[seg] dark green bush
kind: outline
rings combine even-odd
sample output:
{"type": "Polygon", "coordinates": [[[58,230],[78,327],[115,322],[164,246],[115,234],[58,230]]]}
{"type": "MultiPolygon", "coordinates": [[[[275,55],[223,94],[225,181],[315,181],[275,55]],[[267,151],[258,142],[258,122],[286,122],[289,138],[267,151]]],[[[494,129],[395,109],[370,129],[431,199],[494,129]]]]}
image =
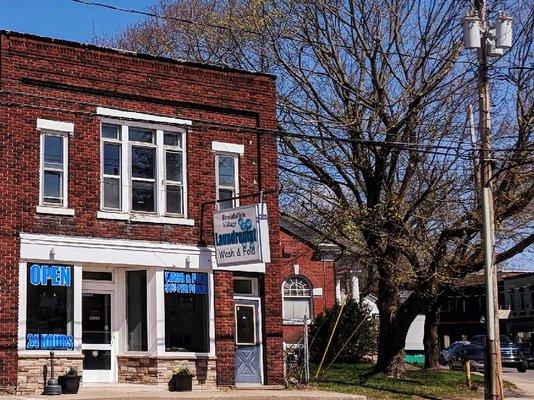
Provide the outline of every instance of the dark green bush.
{"type": "MultiPolygon", "coordinates": [[[[346,304],[331,342],[325,361],[329,362],[341,351],[337,357],[335,362],[360,362],[370,355],[376,352],[377,344],[377,323],[372,319],[368,307],[353,300],[348,300],[346,304]],[[353,334],[357,328],[357,333],[353,334]]],[[[341,305],[337,303],[333,308],[327,310],[316,317],[313,324],[310,328],[309,336],[310,348],[310,360],[315,363],[319,362],[324,352],[331,333],[340,310],[341,305]]]]}

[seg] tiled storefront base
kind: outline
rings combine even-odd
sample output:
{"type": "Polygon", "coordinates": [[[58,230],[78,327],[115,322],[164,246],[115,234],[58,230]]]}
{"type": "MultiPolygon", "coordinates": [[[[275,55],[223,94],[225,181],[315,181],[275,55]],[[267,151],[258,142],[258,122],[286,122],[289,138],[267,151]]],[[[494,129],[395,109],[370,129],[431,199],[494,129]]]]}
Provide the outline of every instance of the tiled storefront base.
{"type": "MultiPolygon", "coordinates": [[[[167,387],[175,369],[182,367],[187,367],[196,375],[193,379],[193,389],[211,389],[216,387],[216,361],[207,357],[190,359],[167,357],[129,356],[117,356],[118,383],[134,383],[163,386],[167,387]]],[[[17,393],[24,395],[41,394],[46,381],[50,378],[50,360],[48,355],[31,355],[19,355],[17,385],[17,393]]],[[[73,355],[61,356],[55,359],[55,373],[56,377],[65,373],[68,368],[75,367],[81,375],[84,355],[74,354],[73,355]]]]}
{"type": "MultiPolygon", "coordinates": [[[[19,354],[18,363],[17,390],[18,394],[31,395],[42,393],[45,383],[50,377],[50,359],[48,355],[33,355],[35,354],[23,355],[19,354]]],[[[75,367],[81,373],[82,369],[83,355],[79,354],[73,354],[71,355],[61,355],[55,359],[55,376],[63,375],[68,368],[75,367]]]]}
{"type": "Polygon", "coordinates": [[[216,361],[207,357],[190,359],[167,357],[127,356],[118,356],[118,379],[120,383],[137,383],[155,385],[168,385],[175,369],[182,367],[187,367],[194,373],[193,384],[193,389],[207,389],[216,387],[216,361]]]}

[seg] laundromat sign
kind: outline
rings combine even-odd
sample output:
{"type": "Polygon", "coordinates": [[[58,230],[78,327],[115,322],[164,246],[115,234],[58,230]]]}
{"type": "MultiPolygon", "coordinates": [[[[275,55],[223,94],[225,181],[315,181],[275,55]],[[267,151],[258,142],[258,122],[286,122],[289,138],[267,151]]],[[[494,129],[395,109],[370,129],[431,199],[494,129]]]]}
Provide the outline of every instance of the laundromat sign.
{"type": "Polygon", "coordinates": [[[245,264],[260,263],[266,263],[270,262],[270,255],[269,236],[267,214],[267,209],[265,204],[255,204],[221,211],[214,212],[214,240],[217,263],[218,268],[226,266],[237,266],[245,264]]]}

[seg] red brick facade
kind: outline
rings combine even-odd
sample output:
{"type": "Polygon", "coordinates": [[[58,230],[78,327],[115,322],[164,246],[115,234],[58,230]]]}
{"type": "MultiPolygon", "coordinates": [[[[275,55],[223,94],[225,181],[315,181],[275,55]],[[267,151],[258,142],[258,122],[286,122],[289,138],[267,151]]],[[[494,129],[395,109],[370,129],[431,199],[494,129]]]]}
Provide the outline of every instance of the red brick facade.
{"type": "MultiPolygon", "coordinates": [[[[322,295],[313,295],[312,302],[312,315],[316,316],[328,308],[331,308],[335,303],[335,283],[334,262],[331,260],[322,260],[317,255],[317,246],[313,246],[304,239],[286,230],[281,229],[280,236],[283,257],[281,262],[282,266],[282,272],[284,280],[296,275],[296,268],[299,275],[307,279],[314,289],[322,289],[322,295]]],[[[302,336],[303,332],[303,328],[301,324],[289,323],[284,323],[284,343],[298,343],[302,336]]]]}
{"type": "MultiPolygon", "coordinates": [[[[0,153],[3,163],[0,173],[0,334],[0,387],[15,387],[17,380],[17,352],[19,236],[20,232],[118,239],[143,240],[197,245],[201,240],[201,203],[215,199],[215,163],[211,145],[213,140],[242,144],[245,150],[239,161],[240,177],[240,195],[258,193],[260,179],[264,190],[278,190],[276,140],[274,136],[262,135],[257,139],[255,128],[276,129],[274,79],[270,76],[150,57],[13,33],[5,32],[0,35],[0,153]],[[96,219],[100,206],[100,118],[95,114],[96,106],[193,120],[187,140],[188,216],[195,221],[194,227],[96,219]],[[39,132],[35,129],[38,118],[74,123],[74,133],[69,139],[69,176],[68,185],[69,207],[75,210],[74,216],[36,214],[39,197],[39,132]],[[257,173],[258,139],[261,150],[261,178],[257,173]]],[[[264,277],[264,322],[265,383],[278,384],[283,380],[282,348],[280,248],[278,198],[277,193],[264,196],[268,206],[272,263],[267,265],[264,277]]],[[[219,384],[232,386],[234,377],[233,340],[232,273],[218,272],[214,274],[217,371],[219,384]]],[[[205,242],[212,244],[212,206],[206,208],[203,224],[205,242]]],[[[242,205],[258,201],[256,197],[241,200],[242,205]]]]}

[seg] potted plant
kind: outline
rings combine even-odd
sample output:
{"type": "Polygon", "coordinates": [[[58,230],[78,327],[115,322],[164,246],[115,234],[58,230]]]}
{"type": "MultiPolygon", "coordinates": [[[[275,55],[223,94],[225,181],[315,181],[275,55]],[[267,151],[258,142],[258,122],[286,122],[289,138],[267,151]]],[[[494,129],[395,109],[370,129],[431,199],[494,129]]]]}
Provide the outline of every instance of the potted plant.
{"type": "Polygon", "coordinates": [[[170,391],[192,391],[192,381],[194,374],[190,371],[188,367],[181,367],[173,370],[173,375],[171,380],[170,391]]]}
{"type": "Polygon", "coordinates": [[[64,375],[58,377],[58,381],[62,389],[62,394],[74,394],[78,393],[80,382],[82,376],[78,374],[78,370],[74,367],[70,367],[70,368],[66,370],[64,375]]]}

